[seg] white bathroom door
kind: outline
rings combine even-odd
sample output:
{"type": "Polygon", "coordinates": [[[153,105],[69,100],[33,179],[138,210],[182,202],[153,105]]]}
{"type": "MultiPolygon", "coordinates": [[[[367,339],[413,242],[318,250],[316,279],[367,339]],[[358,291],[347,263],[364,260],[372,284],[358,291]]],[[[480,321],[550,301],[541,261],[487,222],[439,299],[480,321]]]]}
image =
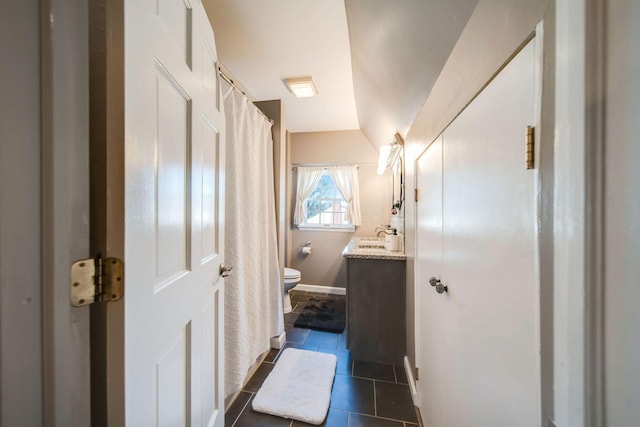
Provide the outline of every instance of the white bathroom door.
{"type": "Polygon", "coordinates": [[[224,422],[223,358],[223,326],[224,282],[221,275],[224,235],[224,157],[223,146],[224,116],[220,97],[216,53],[213,32],[201,3],[197,0],[125,0],[125,61],[125,212],[124,216],[125,250],[124,342],[125,422],[130,426],[222,426],[224,422]]]}
{"type": "Polygon", "coordinates": [[[440,409],[447,403],[447,373],[448,369],[445,339],[447,324],[445,306],[441,300],[447,297],[437,293],[436,288],[429,282],[432,277],[439,280],[443,279],[442,263],[443,247],[443,217],[443,196],[442,192],[443,176],[443,138],[441,135],[417,160],[416,175],[418,180],[419,196],[417,205],[416,266],[416,327],[417,357],[416,364],[420,369],[420,375],[417,383],[422,419],[426,426],[446,426],[446,412],[440,409]]]}

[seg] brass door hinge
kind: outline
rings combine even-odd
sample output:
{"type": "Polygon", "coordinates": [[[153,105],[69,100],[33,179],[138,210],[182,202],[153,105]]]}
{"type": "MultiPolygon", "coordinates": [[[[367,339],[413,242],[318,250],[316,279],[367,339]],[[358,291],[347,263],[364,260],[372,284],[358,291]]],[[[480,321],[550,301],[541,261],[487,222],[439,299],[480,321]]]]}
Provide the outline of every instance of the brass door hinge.
{"type": "Polygon", "coordinates": [[[419,368],[417,367],[415,367],[415,381],[418,381],[419,379],[419,368]]]}
{"type": "Polygon", "coordinates": [[[418,190],[416,187],[414,190],[414,199],[417,204],[418,201],[418,190]]]}
{"type": "Polygon", "coordinates": [[[98,254],[95,258],[91,258],[77,261],[72,264],[70,273],[71,277],[71,282],[70,301],[73,306],[79,307],[96,302],[120,300],[123,296],[124,290],[124,266],[122,261],[117,258],[103,258],[98,254]]]}
{"type": "Polygon", "coordinates": [[[526,141],[526,167],[529,171],[529,169],[534,169],[535,165],[535,128],[532,126],[527,126],[526,141]]]}

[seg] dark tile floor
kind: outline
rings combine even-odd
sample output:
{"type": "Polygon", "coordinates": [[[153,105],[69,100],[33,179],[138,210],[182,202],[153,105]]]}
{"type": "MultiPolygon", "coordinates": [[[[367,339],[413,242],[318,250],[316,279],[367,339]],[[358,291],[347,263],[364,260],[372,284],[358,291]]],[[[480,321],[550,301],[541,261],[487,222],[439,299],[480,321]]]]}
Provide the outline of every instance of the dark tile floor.
{"type": "Polygon", "coordinates": [[[285,324],[287,340],[283,349],[271,351],[233,403],[226,412],[225,427],[259,427],[286,426],[290,427],[309,426],[309,424],[285,419],[256,412],[251,408],[251,401],[277,360],[280,351],[288,347],[299,348],[335,354],[338,361],[328,416],[322,426],[333,427],[401,427],[418,426],[418,420],[403,367],[364,362],[351,359],[350,354],[346,347],[345,333],[337,334],[293,327],[295,319],[311,297],[344,298],[344,296],[328,295],[293,290],[291,293],[293,312],[285,315],[285,324]]]}

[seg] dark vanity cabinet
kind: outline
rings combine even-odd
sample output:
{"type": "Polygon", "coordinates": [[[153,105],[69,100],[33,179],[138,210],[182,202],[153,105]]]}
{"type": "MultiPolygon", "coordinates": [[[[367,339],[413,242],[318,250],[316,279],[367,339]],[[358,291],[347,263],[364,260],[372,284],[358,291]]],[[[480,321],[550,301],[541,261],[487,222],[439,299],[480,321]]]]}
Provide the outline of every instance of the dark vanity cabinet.
{"type": "Polygon", "coordinates": [[[404,357],[407,353],[406,348],[406,302],[405,279],[406,259],[370,259],[346,256],[348,265],[347,304],[347,345],[354,360],[358,360],[402,366],[404,357]]]}

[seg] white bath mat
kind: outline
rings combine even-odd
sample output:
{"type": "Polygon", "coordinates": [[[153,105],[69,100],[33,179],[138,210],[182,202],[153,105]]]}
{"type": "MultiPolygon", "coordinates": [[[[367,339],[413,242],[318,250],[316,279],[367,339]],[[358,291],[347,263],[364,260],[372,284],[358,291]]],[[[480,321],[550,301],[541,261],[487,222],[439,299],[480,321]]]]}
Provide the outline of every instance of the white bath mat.
{"type": "Polygon", "coordinates": [[[253,400],[252,407],[256,411],[317,425],[321,424],[326,417],[330,403],[331,391],[336,369],[337,359],[335,355],[291,348],[287,348],[281,354],[275,366],[266,379],[253,400]]]}

